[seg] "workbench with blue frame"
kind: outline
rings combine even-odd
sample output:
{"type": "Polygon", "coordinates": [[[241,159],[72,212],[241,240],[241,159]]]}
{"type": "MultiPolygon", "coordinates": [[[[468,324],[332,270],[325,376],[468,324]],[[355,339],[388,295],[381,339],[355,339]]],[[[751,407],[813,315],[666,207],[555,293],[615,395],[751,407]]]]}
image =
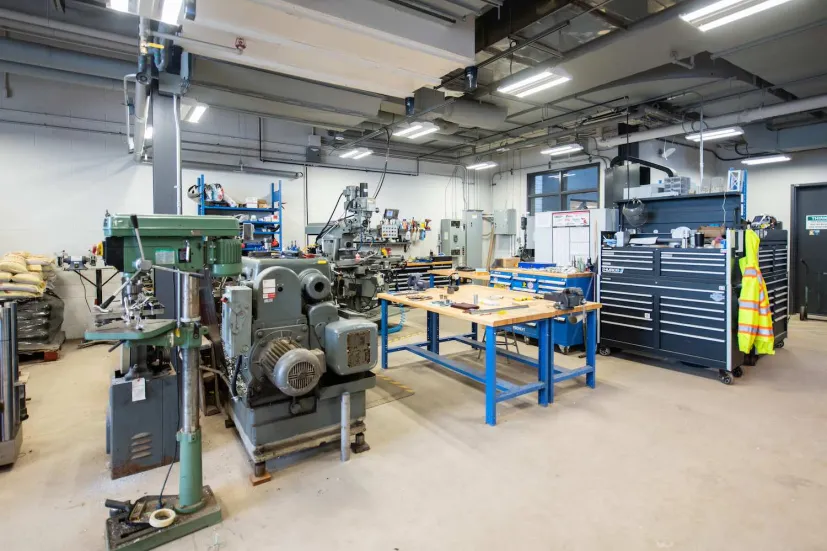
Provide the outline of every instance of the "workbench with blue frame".
{"type": "MultiPolygon", "coordinates": [[[[581,288],[587,301],[593,300],[595,287],[594,274],[590,272],[566,273],[524,268],[496,268],[491,271],[490,284],[495,287],[534,293],[539,295],[574,287],[581,288]]],[[[582,320],[572,324],[565,315],[552,320],[552,330],[555,344],[566,354],[571,347],[584,345],[582,320]]],[[[532,323],[514,325],[514,332],[533,339],[537,339],[537,327],[532,323]]]]}
{"type": "Polygon", "coordinates": [[[487,314],[471,314],[450,306],[432,304],[447,292],[445,288],[430,288],[418,294],[433,297],[425,300],[412,300],[409,294],[380,293],[381,324],[380,329],[380,360],[382,369],[388,369],[388,354],[406,350],[453,372],[483,384],[485,388],[486,424],[496,425],[496,404],[523,395],[536,392],[539,406],[546,406],[554,400],[554,384],[585,375],[587,385],[594,389],[597,328],[596,313],[600,306],[596,303],[589,303],[574,310],[563,310],[555,307],[553,303],[527,293],[472,284],[460,286],[458,290],[448,296],[454,302],[473,303],[475,295],[480,302],[497,301],[497,306],[480,305],[481,309],[505,308],[516,305],[526,305],[525,308],[497,311],[487,314]],[[573,313],[585,313],[587,329],[586,364],[579,369],[568,369],[554,365],[554,340],[551,325],[555,317],[573,313]],[[391,302],[414,309],[424,309],[427,313],[427,337],[425,341],[388,348],[388,307],[391,302]],[[538,359],[496,347],[496,335],[498,331],[526,322],[536,322],[538,346],[538,359]],[[481,371],[467,364],[440,355],[440,343],[459,342],[485,351],[485,370],[481,371]],[[497,355],[520,362],[537,370],[537,383],[517,384],[497,377],[497,355]],[[440,316],[445,316],[470,322],[470,333],[440,338],[440,316]],[[478,340],[482,331],[485,336],[485,343],[478,340]]]}

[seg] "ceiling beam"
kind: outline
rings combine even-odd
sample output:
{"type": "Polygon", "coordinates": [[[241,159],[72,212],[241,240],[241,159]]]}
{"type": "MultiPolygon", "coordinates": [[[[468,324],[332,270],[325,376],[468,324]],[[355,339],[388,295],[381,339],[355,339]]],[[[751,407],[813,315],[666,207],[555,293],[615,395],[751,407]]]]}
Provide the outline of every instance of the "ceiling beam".
{"type": "Polygon", "coordinates": [[[598,7],[594,7],[584,0],[572,0],[572,4],[582,9],[586,12],[612,26],[625,30],[628,23],[622,18],[598,7]]]}
{"type": "Polygon", "coordinates": [[[572,3],[572,0],[505,0],[501,8],[488,11],[476,19],[475,46],[475,51],[479,52],[516,33],[547,16],[572,3]]]}

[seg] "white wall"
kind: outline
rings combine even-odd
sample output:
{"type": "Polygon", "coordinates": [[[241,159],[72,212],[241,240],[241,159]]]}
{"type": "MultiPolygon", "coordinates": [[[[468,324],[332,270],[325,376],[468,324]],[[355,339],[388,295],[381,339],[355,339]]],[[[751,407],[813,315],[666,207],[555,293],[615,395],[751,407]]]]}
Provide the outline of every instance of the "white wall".
{"type": "MultiPolygon", "coordinates": [[[[64,249],[71,254],[82,254],[102,239],[101,224],[105,213],[152,213],[152,166],[135,164],[125,147],[122,95],[116,91],[61,86],[66,100],[58,102],[54,83],[12,76],[12,97],[0,100],[0,253],[20,249],[42,254],[57,253],[64,249]]],[[[283,180],[284,208],[284,241],[304,244],[306,215],[310,222],[325,222],[343,186],[367,182],[373,192],[382,175],[372,172],[310,167],[300,164],[264,164],[250,158],[248,148],[257,148],[258,119],[247,115],[209,110],[198,127],[186,126],[185,141],[221,144],[204,152],[184,151],[184,159],[236,165],[241,159],[246,166],[303,172],[304,176],[294,180],[283,180]]],[[[401,218],[431,218],[438,231],[439,219],[460,213],[463,208],[490,208],[489,186],[473,187],[464,203],[461,181],[451,177],[455,167],[422,163],[420,176],[387,175],[377,203],[380,208],[399,208],[401,218]]],[[[86,301],[95,298],[93,288],[87,283],[85,292],[76,273],[60,273],[55,290],[67,302],[64,327],[69,338],[79,338],[90,319],[86,301]]],[[[272,176],[221,171],[183,170],[184,189],[194,184],[201,173],[209,183],[220,182],[233,197],[242,200],[248,196],[267,196],[272,176]]],[[[269,157],[283,157],[303,151],[311,128],[269,120],[265,133],[269,157]]],[[[408,256],[427,255],[430,250],[437,251],[437,232],[430,232],[425,241],[411,248],[408,256]]],[[[417,166],[412,162],[390,160],[389,170],[414,171],[417,166]]],[[[184,214],[195,214],[198,208],[194,201],[184,198],[184,214]]],[[[382,167],[385,159],[377,155],[363,166],[382,167]]],[[[111,292],[117,285],[117,277],[106,289],[111,292]]]]}
{"type": "Polygon", "coordinates": [[[781,221],[786,229],[790,230],[791,214],[791,186],[795,184],[816,183],[827,182],[827,150],[793,153],[791,162],[748,167],[748,183],[747,206],[748,216],[751,218],[759,214],[771,214],[781,221]]]}

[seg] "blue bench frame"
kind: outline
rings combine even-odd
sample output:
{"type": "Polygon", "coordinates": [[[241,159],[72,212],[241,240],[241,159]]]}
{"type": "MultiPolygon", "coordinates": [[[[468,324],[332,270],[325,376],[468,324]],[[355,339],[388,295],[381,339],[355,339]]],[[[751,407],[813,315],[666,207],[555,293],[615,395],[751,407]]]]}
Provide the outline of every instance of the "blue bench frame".
{"type": "Polygon", "coordinates": [[[545,407],[554,400],[554,384],[583,375],[589,388],[595,388],[596,330],[596,310],[591,310],[586,313],[587,335],[585,366],[573,370],[554,365],[554,343],[551,325],[553,318],[537,320],[537,329],[539,353],[537,359],[496,347],[496,332],[503,330],[510,330],[513,326],[485,327],[485,342],[478,341],[479,325],[471,321],[471,333],[441,338],[439,334],[439,314],[427,310],[427,337],[425,341],[388,348],[388,306],[391,301],[381,298],[380,346],[381,364],[382,369],[388,369],[388,355],[393,352],[408,351],[460,375],[464,376],[484,385],[486,409],[485,420],[488,425],[496,426],[496,403],[536,391],[539,405],[545,407]],[[439,351],[440,343],[453,341],[460,342],[485,351],[485,371],[480,370],[458,361],[440,356],[439,351]],[[535,368],[538,372],[538,382],[520,385],[498,378],[496,360],[498,354],[535,368]]]}

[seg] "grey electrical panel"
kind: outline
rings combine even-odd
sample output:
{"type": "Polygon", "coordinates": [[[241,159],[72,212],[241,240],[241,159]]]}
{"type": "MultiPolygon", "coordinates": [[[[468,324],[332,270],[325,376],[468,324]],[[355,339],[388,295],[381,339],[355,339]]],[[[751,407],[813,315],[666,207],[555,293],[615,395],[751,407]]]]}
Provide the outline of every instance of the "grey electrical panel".
{"type": "Polygon", "coordinates": [[[248,353],[251,348],[251,340],[253,312],[252,302],[253,292],[251,288],[246,286],[227,286],[224,291],[222,303],[222,318],[229,321],[222,324],[222,332],[221,336],[227,356],[233,358],[248,353]]]}
{"type": "Polygon", "coordinates": [[[483,210],[468,210],[463,212],[463,220],[465,229],[466,245],[465,258],[464,265],[475,268],[485,268],[483,260],[483,247],[482,243],[483,225],[483,210]]]}
{"type": "Polygon", "coordinates": [[[462,220],[446,219],[440,220],[440,228],[439,241],[441,254],[456,257],[461,257],[465,255],[465,232],[463,228],[462,220]]]}
{"type": "Polygon", "coordinates": [[[516,209],[506,209],[504,210],[494,210],[494,235],[517,235],[517,213],[516,209]]]}

